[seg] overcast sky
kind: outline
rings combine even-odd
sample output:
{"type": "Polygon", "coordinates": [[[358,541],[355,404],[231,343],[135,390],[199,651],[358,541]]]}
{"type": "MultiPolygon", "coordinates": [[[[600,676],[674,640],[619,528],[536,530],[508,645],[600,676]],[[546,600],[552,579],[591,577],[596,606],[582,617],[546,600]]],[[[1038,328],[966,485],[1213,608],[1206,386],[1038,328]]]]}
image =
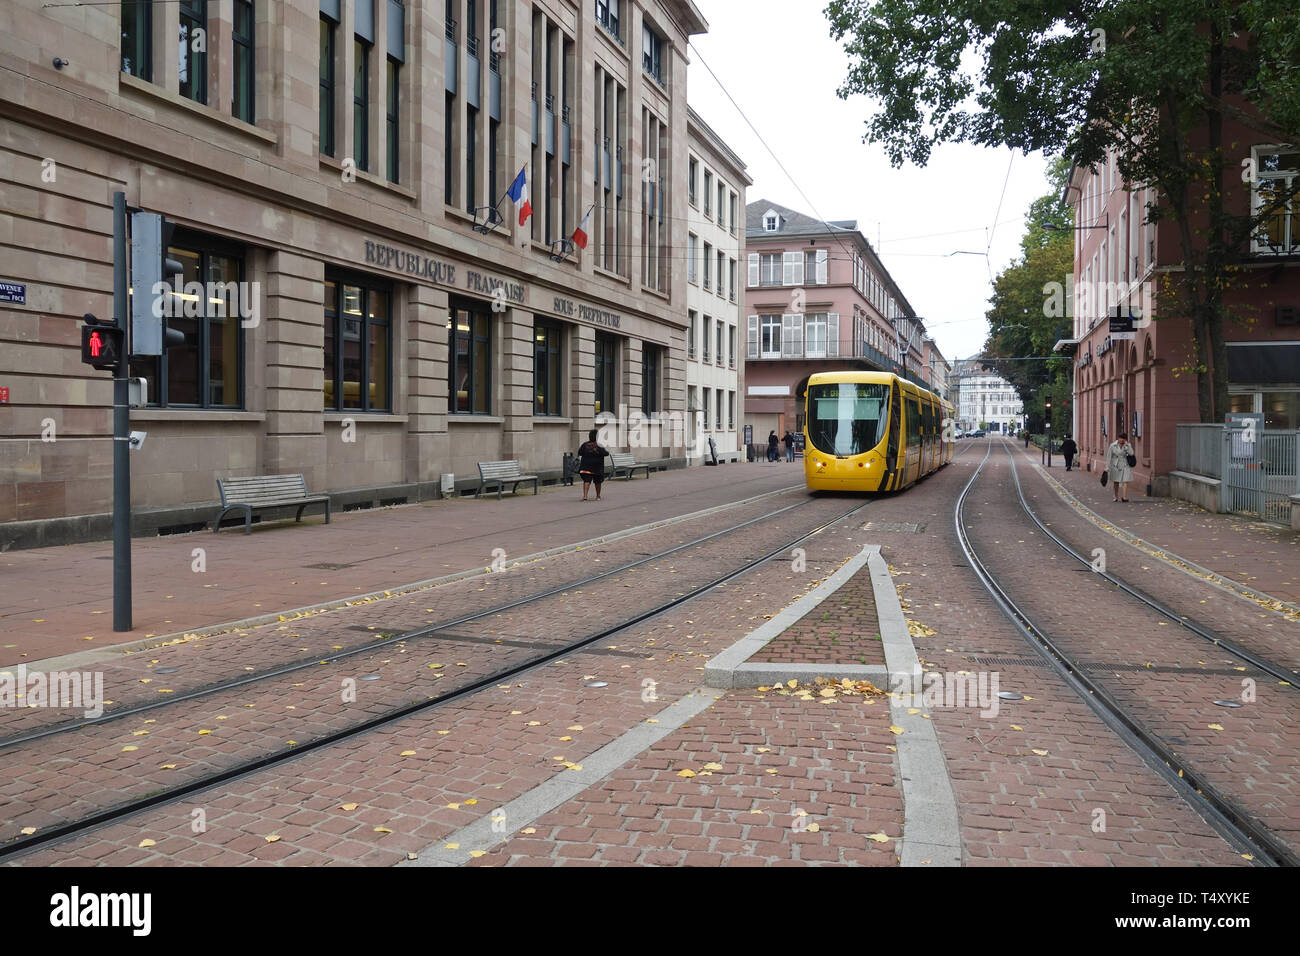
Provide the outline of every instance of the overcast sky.
{"type": "Polygon", "coordinates": [[[928,167],[892,169],[882,147],[861,142],[871,102],[859,96],[844,102],[835,94],[846,73],[846,54],[829,33],[822,0],[695,0],[709,25],[709,34],[695,38],[687,89],[690,104],[746,163],[753,181],[747,200],[765,199],[826,220],[855,219],[948,360],[971,355],[981,347],[988,327],[984,317],[991,291],[990,268],[995,275],[1016,257],[1028,204],[1048,190],[1043,156],[947,144],[933,151],[928,167]],[[786,175],[746,122],[747,117],[790,175],[786,175]],[[713,80],[704,62],[716,73],[727,93],[713,80]],[[726,95],[733,96],[744,117],[726,95]]]}

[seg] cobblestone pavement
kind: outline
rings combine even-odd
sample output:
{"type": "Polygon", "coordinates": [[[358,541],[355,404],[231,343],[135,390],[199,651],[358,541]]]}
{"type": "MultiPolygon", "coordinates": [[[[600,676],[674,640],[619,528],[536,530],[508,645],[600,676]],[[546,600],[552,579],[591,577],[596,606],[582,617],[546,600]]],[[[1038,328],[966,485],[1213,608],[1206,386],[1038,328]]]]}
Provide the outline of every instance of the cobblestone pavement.
{"type": "Polygon", "coordinates": [[[0,553],[0,665],[28,662],[157,635],[179,634],[205,627],[362,595],[490,564],[498,547],[509,559],[721,505],[777,489],[803,485],[801,473],[763,462],[657,472],[650,478],[610,481],[603,501],[581,501],[581,485],[545,487],[538,496],[441,499],[408,506],[336,514],[329,525],[308,515],[301,524],[277,521],[256,526],[250,536],[237,529],[133,539],[134,631],[121,634],[112,631],[112,546],[110,541],[0,553]]]}
{"type": "MultiPolygon", "coordinates": [[[[950,678],[969,677],[988,699],[957,701],[942,692],[918,708],[934,725],[956,796],[965,865],[1244,865],[1248,862],[1112,733],[1076,694],[1041,662],[979,586],[956,548],[952,504],[988,446],[970,441],[951,465],[903,494],[870,501],[863,510],[806,541],[802,566],[779,543],[861,502],[833,495],[742,533],[743,546],[716,548],[710,560],[678,555],[549,598],[544,611],[521,609],[458,627],[436,639],[408,638],[362,657],[93,730],[95,759],[78,762],[88,780],[69,788],[67,770],[42,772],[34,759],[13,799],[39,791],[48,821],[106,793],[154,785],[282,739],[284,746],[376,708],[487,674],[492,664],[526,655],[666,597],[688,593],[746,557],[772,554],[748,573],[594,645],[463,698],[25,856],[19,865],[140,864],[398,864],[433,850],[469,865],[896,865],[907,820],[888,699],[807,686],[711,692],[702,685],[704,663],[813,587],[869,542],[883,546],[923,665],[950,678]],[[583,761],[666,717],[667,708],[703,689],[708,707],[586,784],[583,761]],[[501,818],[503,805],[538,794],[558,778],[585,781],[574,794],[525,818],[501,818]],[[379,678],[356,683],[360,703],[345,706],[338,689],[343,673],[379,678]],[[490,838],[457,841],[496,816],[502,821],[490,838]],[[1015,690],[1020,700],[997,700],[996,690],[1015,690]]],[[[165,662],[184,661],[166,689],[194,688],[268,662],[298,660],[489,607],[570,581],[605,562],[616,564],[786,503],[772,500],[685,529],[681,526],[423,592],[127,657],[113,687],[125,701],[150,699],[165,662]]],[[[793,629],[829,663],[842,654],[845,634],[860,647],[876,612],[865,570],[793,629]]],[[[1004,468],[988,477],[999,493],[969,509],[982,534],[1027,536],[992,509],[1007,506],[1004,468]]],[[[1161,670],[1150,706],[1189,698],[1184,676],[1161,670]]],[[[1024,475],[1034,506],[1065,526],[1046,490],[1024,475]]],[[[1225,626],[1262,610],[1240,602],[1245,610],[1213,606],[1225,626]]],[[[1290,741],[1288,728],[1272,723],[1262,747],[1290,741]]],[[[1153,592],[1173,586],[1164,569],[1151,577],[1153,592]]],[[[1241,754],[1224,753],[1225,767],[1242,771],[1241,754]]],[[[1136,629],[1130,643],[1146,639],[1155,628],[1136,629]]],[[[1049,557],[1029,568],[1056,573],[1049,557]]],[[[1232,727],[1218,742],[1243,739],[1232,727]]]]}

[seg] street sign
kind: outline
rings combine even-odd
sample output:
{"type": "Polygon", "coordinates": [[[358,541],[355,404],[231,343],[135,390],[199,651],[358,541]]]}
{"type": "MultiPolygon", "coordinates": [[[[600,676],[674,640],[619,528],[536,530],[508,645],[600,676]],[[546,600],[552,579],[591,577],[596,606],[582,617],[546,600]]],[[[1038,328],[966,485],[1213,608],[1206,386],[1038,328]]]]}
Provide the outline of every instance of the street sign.
{"type": "Polygon", "coordinates": [[[1117,306],[1114,314],[1109,318],[1109,331],[1111,340],[1135,340],[1135,318],[1132,314],[1126,315],[1121,314],[1122,307],[1117,306]]]}
{"type": "Polygon", "coordinates": [[[9,403],[9,388],[7,387],[0,386],[0,403],[9,403]]]}
{"type": "Polygon", "coordinates": [[[25,284],[6,282],[0,282],[0,301],[21,304],[26,304],[25,292],[26,288],[25,284]]]}

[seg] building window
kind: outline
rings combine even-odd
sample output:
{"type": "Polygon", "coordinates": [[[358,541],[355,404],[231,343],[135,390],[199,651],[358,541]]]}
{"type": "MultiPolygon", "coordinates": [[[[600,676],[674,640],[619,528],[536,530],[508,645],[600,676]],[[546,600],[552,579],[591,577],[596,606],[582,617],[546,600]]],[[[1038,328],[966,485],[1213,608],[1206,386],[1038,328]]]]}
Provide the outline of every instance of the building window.
{"type": "Polygon", "coordinates": [[[698,238],[693,234],[688,234],[688,271],[687,276],[689,282],[694,283],[698,282],[698,238]]]}
{"type": "Polygon", "coordinates": [[[722,250],[717,250],[717,293],[719,297],[724,297],[725,293],[724,285],[725,281],[726,256],[722,250]]]}
{"type": "Polygon", "coordinates": [[[147,81],[152,81],[152,0],[121,0],[121,71],[147,81]]]}
{"type": "Polygon", "coordinates": [[[457,164],[457,156],[455,148],[455,122],[456,100],[454,94],[448,93],[445,95],[444,158],[444,200],[447,205],[454,204],[457,164]]]}
{"type": "Polygon", "coordinates": [[[736,369],[737,328],[733,325],[728,325],[729,337],[729,368],[736,369]]]}
{"type": "Polygon", "coordinates": [[[617,366],[618,340],[613,336],[598,332],[595,337],[595,383],[594,396],[595,400],[594,413],[599,414],[606,412],[613,414],[617,412],[617,366]]]}
{"type": "Polygon", "coordinates": [[[805,355],[809,358],[825,358],[827,354],[827,315],[823,313],[808,314],[805,323],[805,355]]]}
{"type": "Polygon", "coordinates": [[[732,235],[737,234],[737,220],[738,198],[737,193],[730,193],[730,205],[729,228],[732,235]]]}
{"type": "Polygon", "coordinates": [[[706,170],[704,173],[704,204],[703,213],[706,218],[712,218],[712,187],[713,177],[712,173],[706,170]]]}
{"type": "Polygon", "coordinates": [[[160,357],[135,357],[131,361],[132,374],[147,379],[151,404],[161,407],[241,408],[243,404],[243,346],[242,317],[255,314],[261,303],[243,302],[240,297],[245,288],[243,247],[196,235],[178,237],[168,249],[168,257],[183,265],[182,282],[197,291],[167,294],[162,306],[167,328],[183,333],[184,344],[165,349],[160,357]]]}
{"type": "Polygon", "coordinates": [[[703,345],[702,358],[705,363],[710,362],[711,352],[712,330],[712,319],[706,314],[703,320],[703,345]]]}
{"type": "Polygon", "coordinates": [[[664,40],[647,24],[643,23],[643,70],[651,76],[661,87],[665,85],[663,66],[664,52],[664,40]]]}
{"type": "Polygon", "coordinates": [[[399,63],[390,57],[387,61],[386,149],[387,180],[394,183],[398,183],[400,170],[399,159],[400,142],[399,131],[399,63]]]}
{"type": "Polygon", "coordinates": [[[595,8],[597,21],[622,44],[619,17],[621,0],[596,0],[595,8]]]}
{"type": "Polygon", "coordinates": [[[733,303],[737,301],[737,260],[733,258],[729,262],[729,300],[733,303]]]}
{"type": "Polygon", "coordinates": [[[1254,252],[1262,254],[1288,255],[1300,251],[1300,227],[1294,214],[1299,204],[1294,191],[1300,178],[1300,150],[1271,147],[1255,147],[1252,151],[1258,176],[1253,197],[1253,214],[1258,216],[1267,209],[1274,209],[1261,222],[1253,238],[1252,247],[1254,252]]]}
{"type": "Polygon", "coordinates": [[[642,411],[646,414],[652,414],[660,411],[660,390],[661,360],[660,349],[656,346],[648,344],[643,344],[642,351],[642,411]]]}
{"type": "Polygon", "coordinates": [[[178,4],[180,29],[178,66],[180,95],[199,103],[206,103],[207,86],[206,65],[207,31],[206,14],[206,0],[181,0],[178,4]]]}
{"type": "Polygon", "coordinates": [[[319,149],[321,154],[332,157],[335,153],[335,67],[336,59],[335,46],[336,22],[322,15],[320,20],[319,81],[319,149]]]}
{"type": "Polygon", "coordinates": [[[723,182],[719,181],[717,185],[717,222],[720,228],[723,226],[726,213],[726,205],[727,189],[723,182]]]}
{"type": "Polygon", "coordinates": [[[770,232],[774,232],[778,230],[779,224],[779,217],[774,214],[768,214],[764,220],[764,230],[770,232]]]}
{"type": "Polygon", "coordinates": [[[782,315],[763,315],[760,321],[761,325],[760,358],[781,358],[781,350],[782,315]]]}
{"type": "Polygon", "coordinates": [[[735,391],[728,391],[728,427],[731,431],[735,429],[735,399],[736,395],[735,391]]]}
{"type": "Polygon", "coordinates": [[[369,61],[371,45],[358,37],[354,40],[353,111],[354,162],[359,170],[368,171],[369,167],[368,133],[369,129],[369,61]]]}
{"type": "Polygon", "coordinates": [[[712,263],[713,259],[711,243],[705,242],[703,246],[703,280],[702,285],[705,290],[711,290],[712,263]]]}
{"type": "Polygon", "coordinates": [[[723,412],[722,407],[723,393],[723,389],[715,389],[715,400],[714,404],[715,410],[715,430],[722,430],[723,412]]]}
{"type": "Polygon", "coordinates": [[[449,339],[448,360],[449,391],[448,400],[448,412],[454,414],[491,414],[491,311],[480,303],[452,298],[449,303],[448,330],[449,339]]]}
{"type": "Polygon", "coordinates": [[[250,124],[254,122],[254,13],[253,0],[234,0],[232,38],[234,62],[233,68],[232,116],[250,124]]]}
{"type": "Polygon", "coordinates": [[[783,257],[782,253],[760,254],[760,286],[779,286],[783,284],[783,257]]]}
{"type": "Polygon", "coordinates": [[[703,414],[703,425],[707,431],[710,418],[710,399],[712,390],[708,388],[702,388],[703,414]]]}
{"type": "Polygon", "coordinates": [[[327,272],[325,285],[324,360],[324,408],[330,410],[387,411],[391,408],[390,388],[391,350],[390,292],[387,286],[369,279],[348,277],[327,272]]]}
{"type": "Polygon", "coordinates": [[[720,318],[716,323],[716,350],[715,354],[716,364],[720,366],[724,363],[724,337],[726,325],[720,318]]]}
{"type": "Polygon", "coordinates": [[[687,347],[688,351],[688,358],[695,358],[697,351],[697,312],[689,309],[688,314],[689,318],[687,347]]]}
{"type": "Polygon", "coordinates": [[[534,330],[534,383],[535,401],[534,414],[540,416],[563,414],[563,327],[556,323],[537,321],[534,330]]]}
{"type": "Polygon", "coordinates": [[[689,159],[688,172],[688,199],[691,206],[698,206],[697,186],[698,174],[698,161],[693,157],[689,159]]]}

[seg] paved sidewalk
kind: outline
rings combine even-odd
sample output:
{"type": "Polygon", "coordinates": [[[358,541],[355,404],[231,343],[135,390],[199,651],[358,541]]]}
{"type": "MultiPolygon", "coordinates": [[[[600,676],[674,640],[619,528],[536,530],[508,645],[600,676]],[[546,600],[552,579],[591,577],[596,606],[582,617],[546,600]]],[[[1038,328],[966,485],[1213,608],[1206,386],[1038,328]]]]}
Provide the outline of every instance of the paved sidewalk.
{"type": "Polygon", "coordinates": [[[802,487],[802,469],[762,463],[658,472],[652,477],[607,482],[603,501],[581,501],[581,485],[545,487],[537,497],[455,498],[379,510],[338,513],[329,526],[314,518],[255,526],[251,535],[229,530],[133,540],[134,631],[117,635],[112,628],[112,544],[97,542],[0,554],[0,665],[48,658],[155,636],[180,633],[371,593],[491,565],[497,548],[508,560],[719,506],[785,488],[802,487]]]}
{"type": "MultiPolygon", "coordinates": [[[[1283,601],[1300,603],[1300,536],[1281,526],[1225,514],[1213,514],[1179,499],[1146,497],[1140,488],[1131,486],[1129,503],[1114,503],[1112,488],[1100,486],[1100,472],[1075,469],[1067,473],[1059,456],[1053,456],[1052,468],[1044,470],[1086,506],[1123,531],[1212,572],[1283,601]]],[[[1041,465],[1041,454],[1037,448],[1026,450],[1021,443],[1013,443],[1018,461],[1041,465]]]]}

